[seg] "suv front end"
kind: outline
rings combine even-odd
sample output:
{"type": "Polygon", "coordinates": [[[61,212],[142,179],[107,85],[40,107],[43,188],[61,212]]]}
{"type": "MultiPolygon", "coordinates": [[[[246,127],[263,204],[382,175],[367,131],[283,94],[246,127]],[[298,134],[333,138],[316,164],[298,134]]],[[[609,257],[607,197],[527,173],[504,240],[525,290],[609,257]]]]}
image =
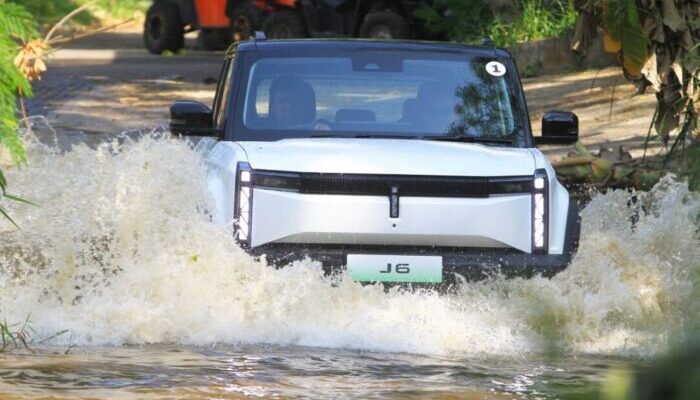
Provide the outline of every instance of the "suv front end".
{"type": "MultiPolygon", "coordinates": [[[[505,50],[449,44],[336,40],[306,40],[272,41],[256,40],[236,45],[229,51],[211,116],[190,105],[173,106],[173,120],[185,125],[170,124],[181,132],[215,132],[221,138],[207,154],[209,187],[216,205],[213,215],[217,223],[233,227],[233,236],[246,250],[279,266],[304,258],[320,261],[328,272],[347,270],[352,279],[364,282],[446,283],[458,276],[481,277],[495,269],[512,276],[551,275],[566,267],[577,247],[579,230],[578,210],[543,154],[534,145],[522,90],[512,58],[505,50]],[[199,121],[211,119],[211,127],[185,129],[188,120],[199,121]]],[[[578,125],[573,114],[558,112],[545,122],[545,140],[560,142],[575,140],[578,125]]]]}

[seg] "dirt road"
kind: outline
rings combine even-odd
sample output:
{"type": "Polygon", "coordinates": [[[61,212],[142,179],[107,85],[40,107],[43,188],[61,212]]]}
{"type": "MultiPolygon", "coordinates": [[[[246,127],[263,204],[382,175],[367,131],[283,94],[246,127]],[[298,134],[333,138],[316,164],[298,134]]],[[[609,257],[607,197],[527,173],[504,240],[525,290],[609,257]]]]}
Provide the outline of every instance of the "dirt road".
{"type": "MultiPolygon", "coordinates": [[[[191,49],[184,56],[156,56],[147,53],[143,46],[140,28],[135,26],[125,30],[101,34],[71,43],[53,54],[48,64],[48,69],[41,80],[34,85],[35,97],[27,101],[30,114],[46,116],[61,138],[70,141],[70,136],[82,131],[89,142],[101,141],[107,136],[131,129],[147,129],[167,123],[168,107],[174,100],[185,98],[211,102],[215,88],[215,83],[221,65],[222,53],[210,53],[191,49]]],[[[188,37],[188,48],[196,45],[194,38],[188,37]]]]}
{"type": "MultiPolygon", "coordinates": [[[[98,141],[125,130],[149,128],[167,125],[169,105],[175,100],[187,98],[209,103],[213,98],[223,53],[198,51],[194,37],[188,37],[188,49],[185,55],[171,56],[155,56],[147,53],[142,44],[140,26],[134,26],[115,32],[106,33],[72,43],[54,53],[43,79],[35,85],[35,97],[27,102],[31,115],[45,115],[57,131],[64,147],[77,140],[98,141]]],[[[548,109],[572,110],[579,115],[582,141],[588,145],[623,145],[637,155],[641,154],[641,148],[654,108],[654,97],[650,95],[635,96],[631,85],[627,84],[617,68],[612,67],[597,71],[586,71],[563,75],[539,77],[523,80],[534,133],[539,134],[541,117],[548,109]],[[613,93],[614,82],[618,85],[613,93]]],[[[568,151],[569,147],[553,147],[545,149],[550,156],[556,158],[568,151]]]]}

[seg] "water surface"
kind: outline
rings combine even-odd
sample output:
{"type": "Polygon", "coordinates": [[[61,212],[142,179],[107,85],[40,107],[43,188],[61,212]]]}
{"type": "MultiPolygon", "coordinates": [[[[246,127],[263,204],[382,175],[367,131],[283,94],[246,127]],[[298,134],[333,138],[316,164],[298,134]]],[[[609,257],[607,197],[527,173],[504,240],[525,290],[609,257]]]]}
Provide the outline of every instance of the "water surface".
{"type": "Polygon", "coordinates": [[[575,395],[595,393],[606,372],[613,368],[625,368],[627,364],[621,360],[608,357],[578,357],[559,361],[541,357],[499,358],[436,356],[285,346],[238,346],[220,345],[208,347],[160,346],[95,347],[82,351],[74,349],[70,355],[62,354],[65,349],[41,349],[37,355],[8,355],[0,358],[0,395],[14,395],[38,398],[42,396],[120,398],[185,398],[206,397],[233,399],[246,397],[307,398],[421,398],[552,399],[575,395]]]}

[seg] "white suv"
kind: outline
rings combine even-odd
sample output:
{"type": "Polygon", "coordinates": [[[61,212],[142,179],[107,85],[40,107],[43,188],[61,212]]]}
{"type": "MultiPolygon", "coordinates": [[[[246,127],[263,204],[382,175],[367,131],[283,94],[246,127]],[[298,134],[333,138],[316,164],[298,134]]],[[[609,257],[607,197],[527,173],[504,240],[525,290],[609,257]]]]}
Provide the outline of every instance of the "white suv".
{"type": "Polygon", "coordinates": [[[306,257],[322,262],[329,272],[346,268],[353,279],[365,282],[444,283],[458,275],[473,277],[495,267],[510,275],[553,274],[566,267],[577,247],[579,228],[578,209],[556,177],[555,171],[534,143],[575,143],[579,124],[573,113],[554,111],[544,116],[542,137],[532,137],[525,101],[514,62],[507,51],[496,48],[439,43],[344,40],[301,40],[267,41],[260,37],[233,45],[227,53],[212,110],[199,102],[177,101],[171,108],[171,131],[181,134],[218,137],[207,142],[208,185],[216,203],[213,220],[232,227],[234,238],[249,251],[279,266],[306,257]]]}

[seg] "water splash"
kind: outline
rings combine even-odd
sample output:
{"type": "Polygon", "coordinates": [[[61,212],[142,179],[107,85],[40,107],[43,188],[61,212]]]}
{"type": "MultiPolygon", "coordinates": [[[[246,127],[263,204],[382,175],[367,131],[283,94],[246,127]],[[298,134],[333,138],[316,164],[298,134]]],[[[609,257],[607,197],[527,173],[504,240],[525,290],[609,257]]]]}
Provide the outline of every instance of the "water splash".
{"type": "MultiPolygon", "coordinates": [[[[92,148],[80,144],[63,154],[37,142],[30,146],[28,167],[7,171],[12,191],[38,203],[40,207],[7,205],[22,230],[0,221],[0,313],[10,321],[22,321],[30,314],[32,327],[44,337],[68,328],[74,341],[82,345],[141,343],[275,343],[443,354],[506,355],[543,351],[552,344],[574,353],[623,354],[649,354],[663,350],[691,315],[693,280],[700,271],[700,248],[697,234],[700,199],[683,184],[666,177],[652,192],[633,195],[620,191],[595,196],[583,212],[581,248],[570,268],[552,279],[494,279],[466,284],[455,294],[384,292],[382,287],[362,286],[347,279],[334,287],[325,279],[318,264],[303,261],[277,271],[251,259],[232,242],[230,232],[212,225],[205,212],[209,207],[201,158],[188,144],[164,134],[150,134],[136,140],[124,138],[92,148]]],[[[66,335],[53,339],[59,342],[68,340],[66,335]]]]}

